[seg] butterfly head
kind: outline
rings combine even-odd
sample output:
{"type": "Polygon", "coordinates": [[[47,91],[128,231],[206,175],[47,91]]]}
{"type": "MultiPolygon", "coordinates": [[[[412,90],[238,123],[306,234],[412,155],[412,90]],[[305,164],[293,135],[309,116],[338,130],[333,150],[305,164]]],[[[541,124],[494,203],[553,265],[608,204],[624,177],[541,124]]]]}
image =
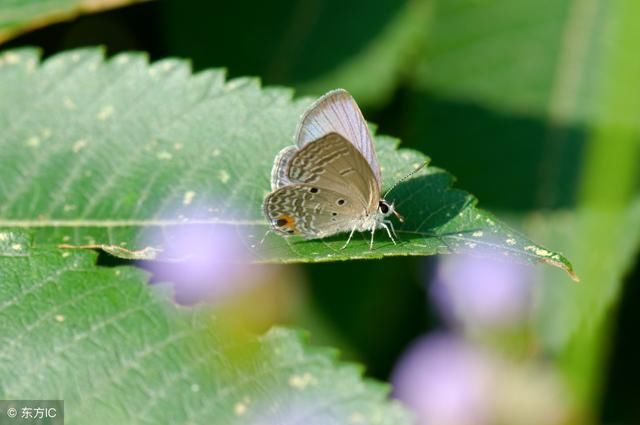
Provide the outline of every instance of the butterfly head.
{"type": "Polygon", "coordinates": [[[396,211],[393,203],[388,203],[386,200],[382,199],[379,202],[378,208],[378,212],[384,216],[385,218],[393,214],[397,217],[400,222],[403,223],[405,218],[396,211]]]}

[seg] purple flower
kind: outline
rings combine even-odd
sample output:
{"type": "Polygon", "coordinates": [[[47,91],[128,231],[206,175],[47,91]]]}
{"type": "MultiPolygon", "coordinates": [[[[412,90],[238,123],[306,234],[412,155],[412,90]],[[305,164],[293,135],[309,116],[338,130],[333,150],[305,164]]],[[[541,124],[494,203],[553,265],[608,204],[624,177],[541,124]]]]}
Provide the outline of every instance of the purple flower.
{"type": "Polygon", "coordinates": [[[489,425],[493,424],[548,425],[565,424],[572,414],[566,391],[554,371],[535,362],[514,363],[468,343],[457,337],[444,334],[437,334],[421,338],[412,344],[400,359],[393,372],[394,396],[406,404],[416,415],[420,425],[489,425]]]}
{"type": "Polygon", "coordinates": [[[214,224],[186,224],[165,228],[162,233],[164,249],[157,260],[147,265],[155,274],[155,281],[169,281],[175,284],[175,298],[179,303],[190,304],[203,299],[218,300],[250,288],[257,279],[254,267],[249,264],[250,254],[242,234],[233,226],[214,224]]]}
{"type": "Polygon", "coordinates": [[[469,325],[476,325],[492,327],[508,326],[519,323],[526,318],[531,306],[531,268],[514,262],[464,255],[452,255],[441,258],[431,284],[430,295],[445,317],[451,321],[469,325]]]}
{"type": "Polygon", "coordinates": [[[483,356],[474,350],[463,341],[451,336],[439,335],[424,337],[415,342],[402,357],[394,370],[392,378],[395,396],[402,401],[416,413],[421,425],[480,425],[488,423],[489,417],[491,391],[490,372],[483,356]]]}

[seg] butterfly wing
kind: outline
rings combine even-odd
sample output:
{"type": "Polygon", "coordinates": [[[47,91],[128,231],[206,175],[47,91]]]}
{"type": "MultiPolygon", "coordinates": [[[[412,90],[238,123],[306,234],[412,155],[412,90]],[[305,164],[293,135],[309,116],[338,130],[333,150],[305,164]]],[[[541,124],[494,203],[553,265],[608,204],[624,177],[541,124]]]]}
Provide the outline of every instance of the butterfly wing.
{"type": "Polygon", "coordinates": [[[303,115],[298,125],[295,137],[296,145],[300,148],[330,133],[337,133],[353,144],[369,165],[377,183],[379,192],[381,187],[381,174],[371,134],[359,108],[351,95],[343,89],[338,89],[329,92],[316,101],[303,115]]]}
{"type": "Polygon", "coordinates": [[[312,184],[319,188],[326,188],[347,195],[359,201],[361,208],[361,213],[370,213],[377,208],[380,192],[371,169],[365,159],[351,143],[339,134],[330,133],[313,142],[307,144],[293,154],[287,164],[287,177],[290,182],[312,184]]]}
{"type": "Polygon", "coordinates": [[[272,183],[288,182],[268,195],[263,205],[264,213],[274,229],[285,234],[301,235],[307,238],[323,237],[360,227],[363,219],[377,210],[380,193],[372,171],[366,160],[352,144],[339,134],[331,133],[292,151],[285,148],[277,158],[272,175],[272,183]]]}
{"type": "Polygon", "coordinates": [[[269,194],[263,203],[263,210],[273,229],[286,235],[301,235],[308,239],[320,238],[339,233],[352,230],[362,210],[359,205],[359,201],[345,194],[307,184],[295,184],[282,187],[269,194]]]}
{"type": "Polygon", "coordinates": [[[283,186],[288,185],[293,183],[288,176],[289,163],[292,157],[299,149],[295,146],[289,146],[282,149],[275,158],[271,175],[271,187],[273,191],[283,186]]]}

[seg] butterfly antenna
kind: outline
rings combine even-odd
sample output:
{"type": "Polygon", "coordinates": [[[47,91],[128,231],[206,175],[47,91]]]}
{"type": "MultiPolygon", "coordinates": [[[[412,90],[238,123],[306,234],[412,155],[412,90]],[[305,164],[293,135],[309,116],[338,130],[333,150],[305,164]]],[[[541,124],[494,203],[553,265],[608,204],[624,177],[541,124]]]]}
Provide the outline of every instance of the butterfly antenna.
{"type": "Polygon", "coordinates": [[[428,165],[429,161],[430,160],[426,160],[411,172],[403,177],[395,183],[393,184],[391,188],[390,187],[384,195],[382,199],[386,199],[387,195],[400,184],[408,179],[415,174],[428,165]]]}

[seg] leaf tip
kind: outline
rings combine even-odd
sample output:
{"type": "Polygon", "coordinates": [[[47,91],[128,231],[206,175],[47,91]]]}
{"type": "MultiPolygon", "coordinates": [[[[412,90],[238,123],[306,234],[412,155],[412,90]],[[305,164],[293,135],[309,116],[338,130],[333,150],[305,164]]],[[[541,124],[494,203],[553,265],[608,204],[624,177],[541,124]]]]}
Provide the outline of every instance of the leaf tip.
{"type": "Polygon", "coordinates": [[[559,256],[561,260],[548,259],[544,259],[544,262],[550,265],[560,268],[566,272],[569,276],[575,283],[579,283],[581,280],[573,268],[572,263],[563,256],[559,256]]]}

